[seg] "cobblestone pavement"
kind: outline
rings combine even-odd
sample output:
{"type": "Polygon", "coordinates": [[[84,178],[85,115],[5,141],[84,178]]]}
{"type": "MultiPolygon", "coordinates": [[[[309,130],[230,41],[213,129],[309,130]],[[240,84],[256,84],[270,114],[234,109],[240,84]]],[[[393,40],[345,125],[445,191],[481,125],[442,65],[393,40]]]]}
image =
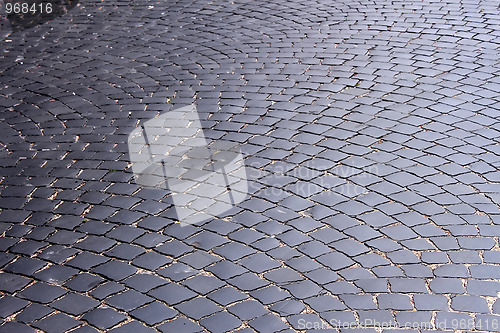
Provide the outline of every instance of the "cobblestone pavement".
{"type": "Polygon", "coordinates": [[[344,332],[390,332],[385,328],[420,323],[413,331],[500,331],[500,265],[499,157],[500,25],[498,2],[489,0],[296,0],[256,1],[190,0],[154,1],[86,0],[57,19],[34,28],[12,33],[1,42],[0,83],[0,208],[0,290],[0,332],[134,332],[298,332],[315,327],[344,332]],[[167,110],[196,103],[207,138],[241,143],[249,184],[249,197],[218,219],[183,227],[174,222],[176,217],[168,191],[135,185],[127,148],[127,135],[142,122],[167,110]]]}

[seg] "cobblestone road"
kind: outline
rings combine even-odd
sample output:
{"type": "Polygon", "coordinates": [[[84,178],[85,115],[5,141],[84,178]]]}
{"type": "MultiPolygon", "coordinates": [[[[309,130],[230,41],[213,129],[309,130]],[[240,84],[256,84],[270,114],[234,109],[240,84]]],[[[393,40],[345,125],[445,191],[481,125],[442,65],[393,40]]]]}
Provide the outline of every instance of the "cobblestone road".
{"type": "Polygon", "coordinates": [[[315,328],[355,332],[388,332],[390,327],[419,324],[413,331],[500,331],[500,254],[499,250],[500,114],[500,18],[496,0],[399,1],[371,0],[142,1],[85,0],[65,15],[34,28],[13,33],[1,42],[0,83],[0,234],[0,319],[0,332],[124,332],[295,332],[315,328]],[[141,188],[134,183],[127,146],[127,135],[142,122],[168,110],[196,103],[207,138],[241,143],[248,174],[249,196],[219,219],[182,227],[175,223],[176,214],[167,190],[141,188]]]}

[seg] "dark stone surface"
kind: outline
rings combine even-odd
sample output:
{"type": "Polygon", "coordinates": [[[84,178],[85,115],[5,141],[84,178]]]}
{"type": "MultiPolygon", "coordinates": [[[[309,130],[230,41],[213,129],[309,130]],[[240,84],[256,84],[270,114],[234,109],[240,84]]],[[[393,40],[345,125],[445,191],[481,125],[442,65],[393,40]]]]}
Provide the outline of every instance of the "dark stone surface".
{"type": "MultiPolygon", "coordinates": [[[[500,118],[497,4],[485,1],[467,3],[451,0],[444,5],[431,1],[241,1],[93,1],[65,1],[68,13],[54,7],[53,13],[28,22],[0,16],[0,210],[0,332],[158,332],[303,331],[301,319],[328,325],[331,319],[355,323],[387,321],[433,323],[432,330],[499,331],[484,324],[500,315],[498,301],[489,308],[488,297],[498,297],[500,216],[498,205],[500,118]],[[128,135],[141,123],[174,109],[195,103],[206,139],[239,143],[248,177],[248,197],[230,210],[197,225],[179,226],[170,191],[136,185],[128,149],[128,135]],[[467,322],[467,327],[453,327],[453,323],[467,322]]],[[[201,187],[192,189],[192,194],[207,195],[201,187]]]]}

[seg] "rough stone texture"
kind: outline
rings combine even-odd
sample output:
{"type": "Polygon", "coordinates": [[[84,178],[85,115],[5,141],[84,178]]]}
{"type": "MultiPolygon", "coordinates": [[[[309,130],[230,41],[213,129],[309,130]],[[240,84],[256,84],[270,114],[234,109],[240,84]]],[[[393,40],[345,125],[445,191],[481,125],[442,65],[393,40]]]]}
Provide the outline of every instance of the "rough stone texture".
{"type": "Polygon", "coordinates": [[[415,318],[421,324],[420,331],[445,330],[498,330],[487,326],[500,312],[498,303],[489,308],[487,297],[497,297],[500,257],[497,252],[500,220],[499,201],[499,75],[500,11],[494,1],[387,1],[295,1],[92,0],[82,1],[65,14],[23,30],[17,26],[10,35],[1,16],[0,113],[0,332],[205,332],[279,332],[305,331],[304,321],[316,328],[339,328],[343,322],[377,326],[383,321],[406,323],[415,318]],[[127,147],[128,134],[140,124],[163,112],[196,103],[207,140],[225,140],[241,144],[250,188],[246,199],[219,218],[184,227],[174,223],[177,217],[167,190],[143,188],[135,183],[127,147]]]}

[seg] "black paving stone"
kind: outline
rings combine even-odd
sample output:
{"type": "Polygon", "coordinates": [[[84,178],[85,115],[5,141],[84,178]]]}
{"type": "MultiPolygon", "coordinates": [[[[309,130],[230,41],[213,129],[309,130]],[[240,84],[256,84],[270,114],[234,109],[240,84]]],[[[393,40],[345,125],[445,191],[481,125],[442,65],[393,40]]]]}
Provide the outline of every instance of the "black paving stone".
{"type": "Polygon", "coordinates": [[[389,284],[392,292],[400,292],[407,293],[405,292],[422,293],[427,293],[427,289],[426,289],[424,280],[422,279],[395,278],[389,279],[389,284]]]}
{"type": "Polygon", "coordinates": [[[5,236],[12,237],[21,237],[27,234],[32,228],[32,227],[25,225],[14,225],[9,229],[8,230],[8,225],[5,224],[5,236]]]}
{"type": "Polygon", "coordinates": [[[11,253],[23,254],[29,256],[31,256],[40,249],[44,247],[49,244],[44,242],[40,242],[31,240],[25,240],[27,241],[20,242],[11,247],[10,250],[11,253]]]}
{"type": "Polygon", "coordinates": [[[286,264],[298,272],[302,273],[302,274],[322,267],[322,266],[315,261],[307,256],[301,256],[301,257],[289,259],[290,260],[285,261],[286,264]]]}
{"type": "Polygon", "coordinates": [[[469,276],[469,273],[467,269],[464,265],[452,264],[448,265],[442,265],[436,268],[434,271],[435,276],[440,277],[462,278],[465,278],[469,276]]]}
{"type": "Polygon", "coordinates": [[[387,280],[382,278],[370,278],[366,279],[361,279],[354,281],[355,285],[360,288],[364,291],[366,292],[370,292],[381,293],[388,292],[387,280]]]}
{"type": "Polygon", "coordinates": [[[253,273],[248,272],[241,275],[232,278],[228,280],[229,283],[244,291],[250,291],[258,289],[268,285],[269,283],[253,273]]]}
{"type": "Polygon", "coordinates": [[[302,280],[302,279],[301,275],[294,271],[288,268],[280,268],[275,270],[274,270],[264,274],[264,278],[273,282],[280,284],[288,282],[292,282],[302,280]]]}
{"type": "Polygon", "coordinates": [[[428,278],[433,277],[433,273],[431,269],[428,266],[420,264],[411,264],[409,265],[401,265],[401,267],[406,275],[406,276],[411,277],[426,277],[428,278]]]}
{"type": "Polygon", "coordinates": [[[82,318],[92,325],[97,327],[102,330],[105,330],[125,320],[127,317],[111,308],[97,308],[85,314],[82,318]]]}
{"type": "Polygon", "coordinates": [[[47,315],[54,311],[50,308],[46,306],[37,303],[33,303],[27,307],[20,312],[20,313],[16,315],[15,320],[19,322],[26,323],[30,323],[47,315]]]}
{"type": "Polygon", "coordinates": [[[364,245],[363,244],[351,239],[343,239],[329,244],[331,247],[351,257],[366,253],[370,250],[364,245]]]}
{"type": "Polygon", "coordinates": [[[103,237],[98,236],[88,235],[84,240],[74,245],[78,248],[84,250],[92,251],[97,253],[101,253],[106,250],[112,247],[116,242],[110,239],[103,237]]]}
{"type": "Polygon", "coordinates": [[[485,313],[489,313],[490,311],[486,299],[476,296],[459,295],[452,298],[451,308],[455,310],[464,312],[485,313]]]}
{"type": "Polygon", "coordinates": [[[201,320],[200,319],[200,324],[211,332],[230,332],[238,327],[243,323],[235,317],[226,312],[219,312],[219,313],[201,320]]]}
{"type": "Polygon", "coordinates": [[[173,261],[171,259],[163,255],[153,252],[147,252],[135,258],[132,262],[133,265],[150,270],[155,270],[162,266],[163,266],[173,261]]]}
{"type": "Polygon", "coordinates": [[[326,254],[321,256],[317,258],[318,261],[327,267],[332,268],[330,269],[336,270],[344,268],[351,266],[354,262],[346,256],[340,253],[336,252],[331,252],[333,253],[326,254]]]}
{"type": "Polygon", "coordinates": [[[27,299],[33,301],[41,303],[46,304],[61,296],[67,292],[62,288],[54,285],[50,285],[43,282],[36,282],[24,290],[19,294],[27,299]]]}
{"type": "Polygon", "coordinates": [[[122,285],[117,283],[118,282],[107,282],[95,288],[90,294],[91,296],[100,300],[104,299],[109,296],[113,294],[117,293],[125,289],[122,285]]]}
{"type": "Polygon", "coordinates": [[[58,230],[47,239],[49,242],[61,245],[69,245],[73,244],[85,236],[83,233],[76,232],[64,230],[58,230]]]}
{"type": "Polygon", "coordinates": [[[165,243],[168,239],[168,237],[158,234],[153,234],[147,233],[135,240],[134,243],[149,249],[157,246],[160,244],[165,243]]]}
{"type": "Polygon", "coordinates": [[[369,268],[373,268],[373,267],[389,265],[391,263],[387,259],[377,254],[373,253],[367,253],[369,254],[364,254],[354,257],[354,259],[364,267],[369,268]]]}
{"type": "MultiPolygon", "coordinates": [[[[112,226],[114,225],[100,221],[87,221],[78,226],[76,230],[83,233],[88,234],[101,236],[105,234],[114,227],[112,226]]],[[[86,217],[88,217],[92,218],[92,217],[87,214],[86,217]]],[[[93,218],[102,219],[101,218],[97,217],[96,217],[93,218]]]]}
{"type": "Polygon", "coordinates": [[[291,283],[284,286],[293,296],[299,299],[303,299],[311,297],[319,294],[321,290],[319,286],[308,280],[303,281],[291,283]]]}
{"type": "Polygon", "coordinates": [[[27,278],[18,275],[7,273],[0,273],[0,290],[11,293],[13,293],[21,289],[31,282],[31,280],[27,278]]]}
{"type": "Polygon", "coordinates": [[[121,223],[125,225],[129,225],[137,221],[146,215],[146,214],[140,212],[136,212],[127,210],[121,210],[111,216],[107,217],[106,220],[107,221],[115,223],[121,223]]]}
{"type": "Polygon", "coordinates": [[[186,288],[174,283],[170,283],[166,285],[152,290],[147,294],[152,297],[164,302],[168,305],[174,305],[187,300],[196,296],[196,293],[193,292],[186,288]]]}
{"type": "Polygon", "coordinates": [[[140,222],[138,224],[140,227],[145,229],[154,231],[158,231],[164,228],[173,223],[173,221],[169,219],[161,217],[149,217],[145,219],[144,219],[140,222]]]}
{"type": "Polygon", "coordinates": [[[134,210],[140,212],[140,213],[153,214],[157,214],[163,211],[169,207],[169,205],[164,203],[159,202],[152,200],[146,200],[134,207],[134,210]]]}
{"type": "Polygon", "coordinates": [[[267,287],[256,291],[250,292],[250,295],[265,305],[277,302],[287,298],[291,295],[286,291],[275,286],[269,286],[267,287]]]}
{"type": "Polygon", "coordinates": [[[232,303],[237,302],[243,300],[247,298],[247,295],[239,291],[232,287],[225,287],[220,289],[219,289],[207,295],[207,297],[224,306],[226,306],[232,303]]]}
{"type": "Polygon", "coordinates": [[[110,279],[117,281],[121,280],[135,273],[137,269],[130,265],[124,262],[113,260],[106,263],[98,266],[92,269],[92,272],[98,274],[102,275],[110,279]]]}
{"type": "Polygon", "coordinates": [[[78,250],[66,247],[59,245],[53,245],[44,249],[38,256],[39,258],[51,261],[52,262],[60,264],[69,258],[78,253],[78,250]]]}
{"type": "Polygon", "coordinates": [[[459,243],[460,246],[465,249],[472,250],[489,250],[495,246],[495,242],[493,238],[477,237],[473,238],[467,237],[458,237],[457,239],[459,243]]]}
{"type": "Polygon", "coordinates": [[[218,233],[216,234],[227,235],[240,227],[238,224],[227,221],[219,220],[214,220],[206,225],[206,228],[211,231],[218,233]]]}
{"type": "Polygon", "coordinates": [[[56,219],[50,222],[50,225],[54,227],[59,228],[70,230],[74,228],[78,225],[82,223],[82,219],[81,217],[73,216],[63,216],[61,217],[56,219]]]}
{"type": "Polygon", "coordinates": [[[207,270],[209,271],[219,278],[224,280],[244,273],[248,271],[245,269],[229,261],[222,261],[214,265],[210,266],[207,270]]]}
{"type": "Polygon", "coordinates": [[[258,302],[254,300],[248,300],[228,307],[228,311],[233,314],[241,320],[247,321],[264,315],[268,312],[263,305],[258,302]]]}
{"type": "Polygon", "coordinates": [[[132,288],[141,292],[146,292],[151,290],[159,286],[166,285],[168,281],[158,276],[150,274],[135,274],[128,278],[123,281],[126,285],[132,288]]]}
{"type": "Polygon", "coordinates": [[[439,295],[435,295],[415,294],[413,298],[415,305],[416,310],[444,310],[448,309],[448,299],[444,296],[439,295]]]}
{"type": "Polygon", "coordinates": [[[96,307],[101,303],[88,297],[83,296],[78,294],[71,293],[56,301],[51,304],[51,306],[59,310],[68,314],[77,316],[82,314],[96,307]]]}
{"type": "Polygon", "coordinates": [[[500,291],[500,282],[496,281],[469,280],[467,283],[467,292],[472,295],[489,296],[496,297],[500,291]]]}
{"type": "Polygon", "coordinates": [[[135,309],[147,303],[152,301],[153,299],[138,292],[134,290],[127,290],[116,295],[110,297],[106,299],[106,303],[110,305],[115,308],[125,311],[130,311],[135,309]]]}
{"type": "Polygon", "coordinates": [[[325,284],[330,283],[337,280],[338,279],[338,275],[334,272],[331,270],[325,268],[321,268],[316,270],[315,270],[305,273],[306,276],[310,279],[318,284],[322,285],[325,284]]]}
{"type": "Polygon", "coordinates": [[[393,262],[397,264],[406,264],[419,263],[420,261],[418,257],[412,252],[407,250],[402,250],[400,251],[396,251],[389,254],[388,255],[389,259],[393,262]]]}
{"type": "Polygon", "coordinates": [[[446,278],[435,278],[430,282],[429,287],[433,292],[438,294],[443,293],[447,294],[449,293],[456,294],[460,294],[465,293],[465,289],[461,280],[460,279],[446,278]]]}
{"type": "Polygon", "coordinates": [[[145,306],[135,310],[131,312],[131,315],[149,325],[154,325],[165,320],[171,319],[176,316],[178,312],[175,310],[162,304],[162,303],[156,301],[145,306]]]}
{"type": "Polygon", "coordinates": [[[187,254],[181,258],[178,259],[179,261],[189,265],[190,266],[195,268],[196,269],[201,269],[216,262],[220,260],[221,259],[217,257],[207,253],[200,251],[197,251],[187,254]]]}
{"type": "Polygon", "coordinates": [[[0,255],[0,268],[6,265],[12,261],[13,261],[16,256],[12,254],[8,253],[4,253],[0,255]]]}
{"type": "Polygon", "coordinates": [[[437,237],[435,238],[431,238],[431,240],[439,250],[445,251],[450,250],[459,250],[458,242],[457,242],[455,238],[449,237],[437,237]]]}
{"type": "Polygon", "coordinates": [[[252,244],[255,249],[262,251],[266,251],[266,252],[277,248],[280,244],[280,243],[277,239],[273,238],[265,238],[252,244]]]}
{"type": "Polygon", "coordinates": [[[86,273],[80,273],[65,283],[64,286],[72,290],[80,292],[86,292],[92,289],[105,280],[98,276],[86,273]]]}
{"type": "Polygon", "coordinates": [[[8,317],[22,309],[28,305],[29,303],[28,301],[13,297],[9,295],[5,295],[0,298],[0,318],[4,319],[8,317]]]}
{"type": "Polygon", "coordinates": [[[333,294],[335,295],[350,294],[356,294],[362,291],[354,285],[346,281],[337,281],[329,284],[325,285],[325,288],[333,294]]]}
{"type": "Polygon", "coordinates": [[[53,265],[38,272],[34,274],[34,277],[39,280],[51,283],[57,283],[62,284],[70,278],[78,274],[78,270],[65,266],[53,265]]]}
{"type": "Polygon", "coordinates": [[[282,301],[281,301],[277,303],[270,307],[270,309],[274,311],[279,313],[282,316],[287,316],[301,313],[305,308],[304,304],[301,302],[296,300],[290,299],[282,301]]]}
{"type": "Polygon", "coordinates": [[[372,240],[367,242],[367,245],[374,247],[379,250],[383,251],[384,252],[393,251],[403,248],[399,244],[392,240],[387,238],[380,238],[378,239],[372,240]]]}
{"type": "Polygon", "coordinates": [[[145,251],[141,248],[137,246],[128,244],[118,244],[110,250],[105,252],[104,255],[115,258],[129,261],[133,259],[144,252],[145,251]]]}
{"type": "Polygon", "coordinates": [[[169,265],[165,268],[158,270],[158,274],[162,276],[170,279],[174,281],[180,281],[197,274],[199,271],[191,267],[182,263],[176,263],[169,265]]]}
{"type": "Polygon", "coordinates": [[[14,332],[23,333],[35,333],[36,331],[32,328],[24,324],[16,322],[6,322],[1,325],[0,326],[0,332],[3,333],[10,333],[14,332]]]}
{"type": "Polygon", "coordinates": [[[332,311],[336,311],[346,309],[346,307],[340,300],[329,295],[324,295],[315,297],[306,300],[306,303],[313,309],[318,312],[332,311]]]}
{"type": "Polygon", "coordinates": [[[192,251],[190,247],[183,243],[177,240],[172,240],[168,242],[167,242],[162,245],[157,247],[156,250],[161,253],[164,254],[175,257],[177,257],[185,253],[192,251]]]}
{"type": "Polygon", "coordinates": [[[341,295],[339,296],[345,304],[351,308],[361,310],[370,310],[375,309],[377,308],[373,300],[371,295],[341,295]]]}
{"type": "Polygon", "coordinates": [[[443,252],[423,252],[421,256],[421,258],[424,263],[431,264],[439,264],[448,263],[448,256],[443,252]]]}
{"type": "Polygon", "coordinates": [[[232,239],[238,241],[242,243],[249,244],[253,243],[265,237],[265,235],[256,231],[248,229],[243,229],[234,232],[228,236],[232,239]]]}
{"type": "Polygon", "coordinates": [[[4,267],[4,271],[7,272],[21,274],[29,276],[32,276],[34,272],[40,269],[46,265],[46,263],[38,259],[21,257],[16,260],[16,261],[11,263],[4,267]]]}
{"type": "Polygon", "coordinates": [[[215,253],[225,258],[233,261],[249,255],[256,252],[252,249],[245,245],[238,243],[230,243],[225,245],[224,245],[213,250],[214,252],[215,253]]]}
{"type": "Polygon", "coordinates": [[[404,310],[412,310],[413,306],[409,297],[405,295],[391,294],[380,294],[377,298],[378,305],[380,309],[404,310]]]}
{"type": "Polygon", "coordinates": [[[188,301],[176,306],[177,310],[196,320],[200,319],[207,316],[220,311],[222,308],[212,301],[206,298],[200,297],[188,301]]]}
{"type": "Polygon", "coordinates": [[[285,245],[286,246],[281,246],[273,249],[267,252],[268,255],[272,258],[279,260],[289,260],[295,257],[297,257],[301,256],[301,253],[295,249],[285,245]]]}
{"type": "Polygon", "coordinates": [[[202,295],[206,295],[208,293],[212,291],[220,288],[226,284],[224,282],[212,276],[198,275],[183,282],[183,284],[202,295]]]}
{"type": "Polygon", "coordinates": [[[62,313],[59,313],[52,315],[41,320],[34,322],[32,325],[46,332],[61,333],[68,331],[68,330],[77,326],[81,323],[74,319],[69,316],[62,313]]]}

